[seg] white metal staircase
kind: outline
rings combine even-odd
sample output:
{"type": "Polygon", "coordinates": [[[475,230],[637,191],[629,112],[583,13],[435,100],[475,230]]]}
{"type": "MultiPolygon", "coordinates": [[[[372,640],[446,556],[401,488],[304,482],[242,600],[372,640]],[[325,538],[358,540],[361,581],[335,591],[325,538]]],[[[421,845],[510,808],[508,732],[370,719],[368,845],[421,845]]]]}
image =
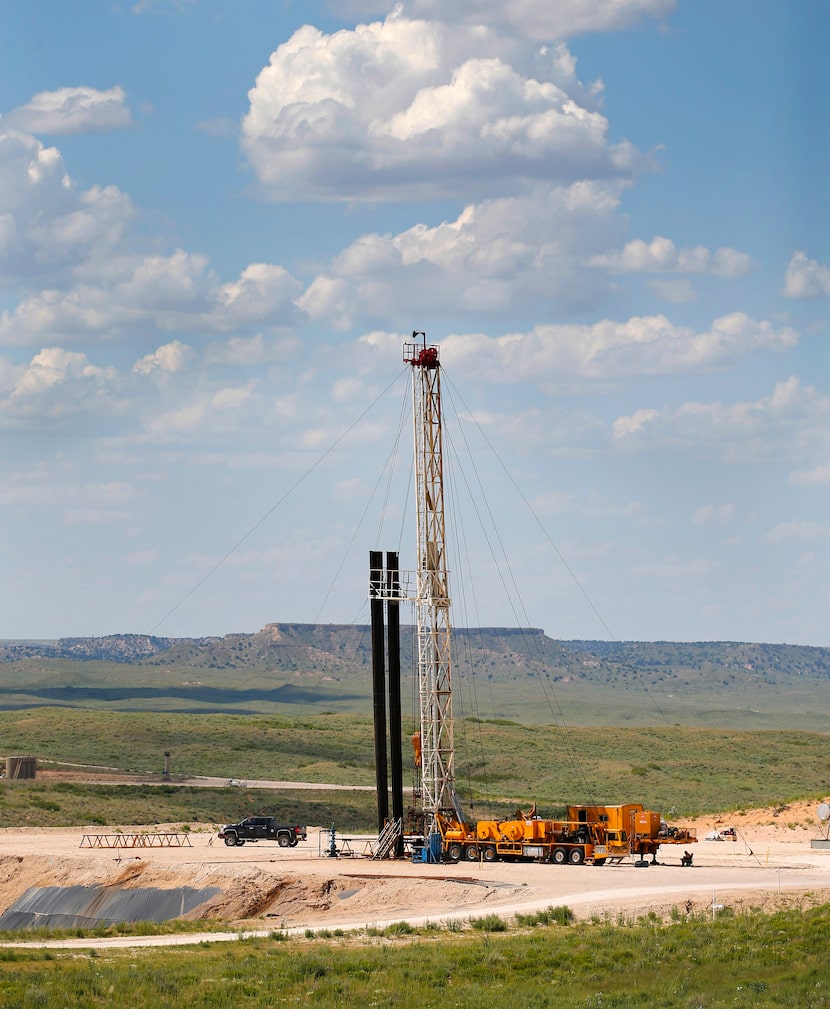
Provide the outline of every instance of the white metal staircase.
{"type": "Polygon", "coordinates": [[[388,857],[394,853],[397,843],[402,834],[402,821],[400,817],[388,820],[380,834],[371,858],[375,860],[380,860],[388,857]]]}

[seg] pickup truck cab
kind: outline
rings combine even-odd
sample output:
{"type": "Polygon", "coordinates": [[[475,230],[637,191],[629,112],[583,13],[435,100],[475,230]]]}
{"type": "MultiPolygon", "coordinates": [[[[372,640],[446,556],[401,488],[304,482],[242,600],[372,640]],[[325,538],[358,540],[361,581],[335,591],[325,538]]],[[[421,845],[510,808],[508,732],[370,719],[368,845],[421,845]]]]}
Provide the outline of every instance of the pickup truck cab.
{"type": "Polygon", "coordinates": [[[246,817],[239,823],[226,825],[219,829],[218,836],[228,846],[242,845],[246,842],[275,841],[282,847],[295,847],[300,840],[305,840],[307,835],[306,827],[297,825],[281,825],[275,817],[261,816],[246,817]]]}

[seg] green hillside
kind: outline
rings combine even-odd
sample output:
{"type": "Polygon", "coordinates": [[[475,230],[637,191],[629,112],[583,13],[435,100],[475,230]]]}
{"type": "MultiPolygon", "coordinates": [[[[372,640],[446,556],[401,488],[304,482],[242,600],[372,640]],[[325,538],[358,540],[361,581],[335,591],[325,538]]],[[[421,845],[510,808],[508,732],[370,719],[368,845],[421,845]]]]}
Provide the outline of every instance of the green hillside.
{"type": "MultiPolygon", "coordinates": [[[[593,725],[690,725],[736,728],[802,728],[825,732],[830,711],[830,649],[787,645],[717,642],[712,643],[556,641],[537,629],[479,628],[453,631],[455,711],[463,715],[536,724],[593,725]]],[[[255,634],[234,634],[216,638],[181,639],[131,635],[68,639],[52,642],[0,642],[0,709],[27,708],[40,705],[144,711],[309,714],[315,712],[366,713],[371,710],[371,663],[369,627],[357,625],[270,624],[255,634]]],[[[413,695],[413,628],[402,628],[403,696],[413,695]]]]}

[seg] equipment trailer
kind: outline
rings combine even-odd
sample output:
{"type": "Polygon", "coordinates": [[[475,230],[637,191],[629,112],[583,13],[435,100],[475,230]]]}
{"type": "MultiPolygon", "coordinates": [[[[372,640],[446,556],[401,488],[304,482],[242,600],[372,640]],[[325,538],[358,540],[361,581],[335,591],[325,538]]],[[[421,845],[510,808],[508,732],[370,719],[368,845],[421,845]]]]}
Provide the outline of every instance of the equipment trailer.
{"type": "Polygon", "coordinates": [[[653,864],[660,844],[693,844],[697,839],[691,832],[669,827],[658,813],[645,810],[641,804],[625,804],[616,806],[580,805],[569,806],[566,820],[545,819],[533,814],[506,821],[482,820],[470,825],[444,816],[438,818],[443,860],[450,862],[530,861],[578,865],[589,862],[597,866],[635,856],[642,863],[649,855],[653,864]]]}

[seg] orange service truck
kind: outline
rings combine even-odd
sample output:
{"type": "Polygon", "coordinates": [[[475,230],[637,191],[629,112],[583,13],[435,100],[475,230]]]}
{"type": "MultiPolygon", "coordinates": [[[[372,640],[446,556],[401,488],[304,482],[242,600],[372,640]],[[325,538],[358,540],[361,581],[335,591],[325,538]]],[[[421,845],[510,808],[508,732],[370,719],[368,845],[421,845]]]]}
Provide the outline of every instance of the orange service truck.
{"type": "Polygon", "coordinates": [[[657,850],[661,844],[690,844],[697,840],[692,832],[669,826],[659,813],[647,810],[638,802],[619,805],[571,805],[567,807],[567,818],[561,821],[538,817],[535,807],[525,815],[519,811],[513,820],[482,820],[469,824],[444,816],[437,816],[443,859],[448,862],[534,861],[578,865],[587,862],[597,865],[632,857],[640,864],[656,861],[657,850]]]}

